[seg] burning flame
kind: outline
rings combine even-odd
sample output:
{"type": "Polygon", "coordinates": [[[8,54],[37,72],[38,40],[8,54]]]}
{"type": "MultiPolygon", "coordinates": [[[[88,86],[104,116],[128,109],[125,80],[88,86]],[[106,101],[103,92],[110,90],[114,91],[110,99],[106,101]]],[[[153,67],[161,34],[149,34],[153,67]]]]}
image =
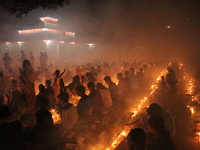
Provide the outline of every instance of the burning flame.
{"type": "MultiPolygon", "coordinates": [[[[123,138],[127,136],[131,129],[131,128],[127,129],[126,129],[122,131],[109,147],[110,148],[105,149],[108,150],[114,150],[120,143],[123,139],[123,138]]],[[[136,117],[138,113],[143,109],[141,108],[144,108],[147,101],[147,97],[144,97],[141,101],[141,102],[138,106],[137,108],[139,109],[137,110],[132,111],[134,112],[132,116],[132,117],[136,117]]],[[[157,81],[156,84],[152,85],[151,88],[152,90],[151,95],[153,94],[158,87],[157,84],[159,82],[160,78],[160,76],[162,76],[168,72],[165,70],[163,71],[162,71],[158,78],[155,80],[157,81]]]]}
{"type": "Polygon", "coordinates": [[[52,117],[54,124],[60,124],[61,123],[61,119],[59,114],[58,114],[56,109],[51,109],[50,111],[52,115],[52,117]]]}
{"type": "Polygon", "coordinates": [[[199,137],[199,143],[200,141],[200,132],[198,133],[199,137]]]}

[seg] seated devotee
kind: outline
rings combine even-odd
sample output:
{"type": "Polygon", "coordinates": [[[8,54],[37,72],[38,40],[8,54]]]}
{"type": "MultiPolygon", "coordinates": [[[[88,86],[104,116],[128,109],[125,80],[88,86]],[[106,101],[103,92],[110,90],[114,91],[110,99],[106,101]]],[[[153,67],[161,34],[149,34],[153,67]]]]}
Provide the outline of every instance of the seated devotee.
{"type": "Polygon", "coordinates": [[[123,77],[126,87],[126,94],[128,94],[130,92],[131,88],[131,79],[129,73],[130,75],[129,71],[125,71],[124,74],[124,79],[123,77]]]}
{"type": "MultiPolygon", "coordinates": [[[[129,124],[127,124],[128,126],[133,125],[138,125],[142,124],[144,129],[145,129],[147,133],[148,131],[148,120],[150,116],[157,115],[161,116],[164,120],[165,121],[165,125],[167,129],[170,133],[173,138],[175,135],[175,122],[171,115],[166,111],[160,107],[161,106],[156,103],[152,103],[147,109],[146,111],[147,113],[148,114],[135,121],[129,124]]],[[[125,127],[127,127],[126,125],[125,127]]]]}
{"type": "Polygon", "coordinates": [[[40,97],[46,97],[45,86],[42,84],[40,84],[38,88],[39,90],[39,92],[36,96],[36,109],[37,111],[40,105],[40,97]]]}
{"type": "Polygon", "coordinates": [[[82,119],[87,122],[89,121],[90,117],[92,114],[92,104],[90,100],[88,99],[88,95],[85,94],[85,87],[83,85],[79,85],[75,87],[76,91],[76,94],[81,97],[76,107],[78,112],[79,118],[80,119],[82,119]]]}
{"type": "Polygon", "coordinates": [[[60,110],[61,118],[62,122],[61,123],[63,130],[63,134],[62,132],[63,138],[71,138],[71,136],[72,136],[74,132],[74,128],[78,120],[78,113],[76,108],[72,103],[71,105],[68,101],[69,99],[69,95],[66,93],[62,93],[58,95],[59,100],[60,110]]]}
{"type": "Polygon", "coordinates": [[[176,79],[176,75],[174,71],[171,67],[168,67],[167,70],[168,70],[168,74],[166,76],[166,81],[172,83],[177,84],[178,82],[177,77],[176,79]]]}
{"type": "Polygon", "coordinates": [[[72,79],[72,76],[71,71],[68,70],[63,78],[66,83],[70,83],[72,79]]]}
{"type": "Polygon", "coordinates": [[[137,78],[135,72],[135,70],[132,66],[129,70],[130,74],[131,84],[133,89],[136,88],[137,82],[137,78]]]}
{"type": "Polygon", "coordinates": [[[166,82],[166,91],[163,93],[162,93],[161,97],[162,95],[162,102],[161,100],[160,104],[162,107],[163,108],[166,110],[173,110],[176,105],[177,99],[177,95],[178,89],[175,83],[171,80],[170,80],[166,82]]]}
{"type": "Polygon", "coordinates": [[[18,80],[13,79],[12,81],[11,79],[10,91],[8,92],[12,94],[12,92],[17,91],[21,90],[20,89],[19,85],[17,81],[18,80]]]}
{"type": "Polygon", "coordinates": [[[146,82],[144,72],[144,70],[141,66],[139,69],[139,73],[138,71],[136,75],[137,77],[137,82],[139,87],[142,88],[144,87],[146,82]]]}
{"type": "Polygon", "coordinates": [[[39,92],[37,95],[37,96],[41,96],[45,97],[46,95],[45,90],[45,86],[42,84],[41,84],[38,86],[39,92]]]}
{"type": "Polygon", "coordinates": [[[49,144],[49,141],[50,143],[52,137],[53,123],[52,115],[48,110],[47,108],[49,104],[49,100],[46,97],[42,96],[38,96],[39,104],[39,109],[36,113],[35,115],[36,119],[36,125],[33,130],[33,134],[35,135],[37,145],[38,144],[45,144],[43,143],[49,144]]]}
{"type": "Polygon", "coordinates": [[[87,90],[87,80],[85,75],[82,75],[81,78],[81,85],[83,85],[87,90]]]}
{"type": "Polygon", "coordinates": [[[146,142],[146,134],[144,130],[140,128],[134,128],[136,129],[132,129],[129,133],[127,137],[127,146],[126,144],[127,150],[145,150],[146,142]]]}
{"type": "Polygon", "coordinates": [[[26,114],[27,109],[27,105],[26,98],[25,94],[19,92],[19,91],[16,91],[12,92],[12,99],[8,106],[9,106],[9,109],[13,117],[17,119],[18,121],[25,112],[26,114]]]}
{"type": "Polygon", "coordinates": [[[10,90],[8,94],[6,94],[6,95],[8,99],[8,103],[7,104],[9,108],[10,108],[10,107],[15,100],[17,94],[18,95],[20,93],[20,89],[17,83],[17,80],[13,80],[11,81],[10,90]]]}
{"type": "Polygon", "coordinates": [[[46,96],[49,100],[49,108],[51,108],[55,106],[55,102],[54,91],[53,87],[51,87],[51,80],[46,80],[45,83],[46,89],[45,87],[45,92],[46,96]]]}
{"type": "Polygon", "coordinates": [[[112,102],[111,95],[108,89],[101,83],[97,83],[96,86],[96,88],[100,93],[103,99],[104,103],[104,107],[106,108],[110,108],[112,106],[112,102]]]}
{"type": "Polygon", "coordinates": [[[171,137],[170,133],[166,128],[164,124],[165,124],[164,119],[160,116],[151,116],[148,120],[148,125],[150,132],[154,135],[147,143],[146,149],[149,150],[176,150],[176,147],[171,137]]]}
{"type": "Polygon", "coordinates": [[[118,107],[118,102],[119,104],[118,99],[118,88],[116,84],[112,81],[110,76],[106,76],[105,75],[104,80],[106,83],[107,85],[108,83],[108,89],[110,92],[113,104],[113,107],[114,109],[118,107]]]}
{"type": "Polygon", "coordinates": [[[163,76],[161,76],[161,79],[159,87],[160,88],[160,92],[161,94],[165,94],[167,90],[167,85],[165,84],[167,84],[165,80],[165,77],[163,76]]]}
{"type": "Polygon", "coordinates": [[[7,106],[3,105],[4,106],[0,106],[0,149],[3,150],[22,150],[23,148],[23,130],[22,125],[19,121],[15,121],[11,116],[10,112],[7,106]]]}
{"type": "Polygon", "coordinates": [[[93,109],[92,112],[92,117],[93,119],[91,120],[95,121],[99,120],[100,117],[102,112],[104,109],[104,103],[101,95],[100,92],[95,89],[95,85],[94,82],[89,82],[87,85],[90,92],[88,98],[91,101],[93,109]]]}
{"type": "Polygon", "coordinates": [[[119,95],[120,99],[124,98],[126,96],[127,88],[126,90],[126,85],[125,81],[123,77],[123,75],[120,71],[120,73],[117,73],[118,84],[117,87],[118,85],[119,95]]]}
{"type": "Polygon", "coordinates": [[[68,87],[71,93],[75,95],[75,87],[79,85],[80,85],[80,77],[77,75],[72,78],[72,82],[68,85],[68,87]]]}
{"type": "Polygon", "coordinates": [[[95,82],[96,80],[92,72],[87,72],[86,75],[87,81],[90,82],[95,82]]]}

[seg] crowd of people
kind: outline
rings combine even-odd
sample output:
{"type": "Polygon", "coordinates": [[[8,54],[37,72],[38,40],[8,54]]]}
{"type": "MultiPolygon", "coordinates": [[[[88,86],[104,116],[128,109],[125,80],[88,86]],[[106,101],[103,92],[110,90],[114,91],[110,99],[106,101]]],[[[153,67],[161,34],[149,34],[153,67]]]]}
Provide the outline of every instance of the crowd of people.
{"type": "Polygon", "coordinates": [[[175,132],[176,131],[175,120],[173,112],[174,107],[178,105],[179,105],[178,98],[178,80],[177,78],[174,69],[178,74],[178,67],[175,63],[173,67],[168,67],[167,70],[168,71],[166,75],[161,77],[160,81],[158,83],[158,88],[150,98],[150,102],[152,102],[148,108],[143,110],[145,111],[141,114],[139,118],[133,122],[129,123],[124,126],[125,128],[129,128],[133,126],[137,128],[132,129],[129,134],[127,138],[128,143],[127,145],[127,149],[130,150],[175,150],[177,149],[174,142],[175,132]]]}
{"type": "MultiPolygon", "coordinates": [[[[7,52],[2,59],[2,64],[0,70],[0,96],[1,94],[0,118],[0,149],[15,149],[16,146],[20,149],[55,149],[65,147],[67,142],[77,143],[81,149],[87,149],[87,145],[97,143],[99,135],[104,131],[110,133],[116,124],[123,121],[122,119],[129,111],[128,107],[134,103],[134,97],[139,93],[143,93],[148,90],[157,69],[160,69],[159,63],[155,63],[140,61],[124,62],[93,62],[80,65],[64,64],[62,73],[60,67],[48,63],[48,56],[46,52],[40,52],[39,66],[35,66],[35,59],[33,53],[30,53],[30,57],[27,57],[24,51],[21,51],[21,57],[19,60],[21,64],[18,69],[12,67],[13,60],[7,52]],[[60,124],[56,124],[50,110],[54,109],[61,118],[60,124]]],[[[151,150],[157,147],[165,146],[167,150],[171,150],[176,149],[172,139],[175,133],[174,124],[174,120],[166,110],[172,108],[170,100],[176,101],[177,86],[178,82],[174,69],[169,67],[166,77],[163,76],[159,86],[159,94],[153,99],[160,104],[154,103],[147,109],[147,115],[138,120],[141,124],[150,126],[143,129],[135,129],[130,132],[128,138],[128,150],[143,149],[151,150]],[[147,144],[147,138],[152,139],[147,144]],[[150,132],[153,134],[146,134],[150,132]]],[[[112,133],[105,138],[108,143],[112,138],[112,133]]]]}

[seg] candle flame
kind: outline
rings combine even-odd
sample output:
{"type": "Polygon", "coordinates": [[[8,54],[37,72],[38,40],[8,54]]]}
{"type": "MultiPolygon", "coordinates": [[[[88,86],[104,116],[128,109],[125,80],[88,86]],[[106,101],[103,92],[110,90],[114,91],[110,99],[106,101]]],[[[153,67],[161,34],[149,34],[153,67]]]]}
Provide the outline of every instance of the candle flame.
{"type": "MultiPolygon", "coordinates": [[[[129,131],[122,131],[117,138],[115,138],[114,142],[109,146],[110,147],[105,150],[114,150],[117,145],[122,141],[122,136],[125,137],[131,129],[130,127],[128,130],[129,131]]],[[[147,97],[144,97],[141,101],[141,102],[138,106],[137,108],[139,109],[137,110],[132,111],[134,112],[132,116],[132,117],[136,117],[136,116],[139,112],[140,111],[142,110],[140,109],[144,107],[148,105],[146,104],[145,104],[147,100],[147,97]]],[[[153,85],[151,86],[152,92],[151,90],[151,95],[153,94],[158,87],[157,84],[153,84],[155,85],[153,85]]],[[[161,76],[167,73],[167,71],[165,70],[161,72],[161,76]]],[[[156,79],[157,81],[158,84],[158,82],[160,80],[160,76],[156,79]]]]}
{"type": "Polygon", "coordinates": [[[199,143],[200,141],[200,132],[198,133],[199,137],[199,143]]]}
{"type": "Polygon", "coordinates": [[[55,109],[51,109],[50,111],[52,115],[52,117],[54,124],[59,124],[61,121],[60,115],[57,113],[55,109]]]}

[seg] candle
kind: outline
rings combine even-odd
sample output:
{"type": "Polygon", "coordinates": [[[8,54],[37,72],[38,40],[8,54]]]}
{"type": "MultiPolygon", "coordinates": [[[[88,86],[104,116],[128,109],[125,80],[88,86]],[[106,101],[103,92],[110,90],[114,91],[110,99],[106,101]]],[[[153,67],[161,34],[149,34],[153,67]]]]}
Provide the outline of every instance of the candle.
{"type": "MultiPolygon", "coordinates": [[[[126,135],[127,137],[128,132],[129,133],[131,129],[130,127],[129,129],[125,130],[122,131],[120,135],[119,133],[119,136],[115,138],[114,142],[109,146],[110,147],[105,150],[114,150],[123,139],[126,135]]],[[[135,117],[140,111],[141,113],[142,108],[144,108],[147,104],[146,105],[147,97],[144,97],[141,101],[141,103],[137,106],[137,110],[132,111],[134,112],[132,116],[133,117],[135,117]]],[[[152,89],[151,94],[152,95],[158,87],[156,84],[154,85],[152,85],[151,88],[152,89]]],[[[166,69],[165,72],[164,70],[161,74],[161,76],[167,73],[166,69]]],[[[158,83],[159,79],[160,81],[160,76],[156,79],[158,83]]]]}
{"type": "Polygon", "coordinates": [[[200,141],[200,131],[198,134],[199,138],[199,143],[200,141]]]}

